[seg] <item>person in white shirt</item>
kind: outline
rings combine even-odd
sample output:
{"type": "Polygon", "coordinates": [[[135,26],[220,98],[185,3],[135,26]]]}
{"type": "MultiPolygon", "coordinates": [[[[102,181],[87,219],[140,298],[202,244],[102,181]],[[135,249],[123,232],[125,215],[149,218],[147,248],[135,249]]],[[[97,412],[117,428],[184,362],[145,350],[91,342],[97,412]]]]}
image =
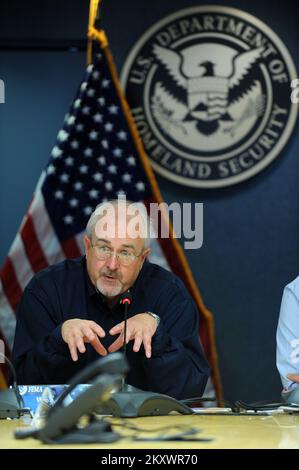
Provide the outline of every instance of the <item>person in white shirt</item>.
{"type": "Polygon", "coordinates": [[[276,360],[278,371],[279,371],[283,387],[282,397],[288,401],[291,393],[293,397],[296,389],[296,398],[299,402],[299,276],[284,288],[281,305],[276,337],[277,341],[277,351],[276,360]]]}

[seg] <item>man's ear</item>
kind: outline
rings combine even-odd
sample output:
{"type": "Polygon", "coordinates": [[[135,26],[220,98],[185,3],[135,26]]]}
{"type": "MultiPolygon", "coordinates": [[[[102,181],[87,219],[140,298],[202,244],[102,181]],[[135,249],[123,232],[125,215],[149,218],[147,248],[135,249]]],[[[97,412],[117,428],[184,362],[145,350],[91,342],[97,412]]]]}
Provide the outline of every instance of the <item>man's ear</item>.
{"type": "Polygon", "coordinates": [[[148,249],[145,249],[141,257],[142,263],[144,262],[144,261],[149,255],[151,251],[151,248],[146,248],[148,249]]]}
{"type": "Polygon", "coordinates": [[[90,247],[90,240],[88,236],[86,235],[84,235],[83,240],[85,251],[85,255],[87,255],[90,247]]]}

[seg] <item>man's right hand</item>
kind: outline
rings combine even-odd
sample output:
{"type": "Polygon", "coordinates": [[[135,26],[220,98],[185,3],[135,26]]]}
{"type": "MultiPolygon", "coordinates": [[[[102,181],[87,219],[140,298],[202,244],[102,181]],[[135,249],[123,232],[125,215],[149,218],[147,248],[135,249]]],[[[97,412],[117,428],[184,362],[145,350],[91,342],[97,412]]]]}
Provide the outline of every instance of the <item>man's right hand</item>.
{"type": "Polygon", "coordinates": [[[299,374],[289,374],[288,373],[287,378],[293,382],[299,383],[299,374]]]}
{"type": "Polygon", "coordinates": [[[90,343],[100,356],[107,356],[107,351],[98,338],[102,338],[105,336],[105,332],[98,324],[93,321],[78,319],[72,319],[65,321],[62,325],[61,332],[63,340],[67,343],[70,351],[71,356],[73,361],[78,361],[77,349],[80,353],[84,353],[86,350],[84,343],[90,343]]]}

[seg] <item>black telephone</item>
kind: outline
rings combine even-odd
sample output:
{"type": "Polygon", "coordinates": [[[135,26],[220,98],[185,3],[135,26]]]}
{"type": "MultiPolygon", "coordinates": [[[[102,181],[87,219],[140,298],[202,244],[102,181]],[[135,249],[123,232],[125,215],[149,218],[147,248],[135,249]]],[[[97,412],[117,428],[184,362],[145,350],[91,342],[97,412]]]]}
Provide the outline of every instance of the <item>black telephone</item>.
{"type": "Polygon", "coordinates": [[[114,433],[107,422],[95,420],[94,413],[98,406],[109,399],[111,391],[120,388],[122,381],[123,375],[128,369],[127,362],[121,353],[117,352],[98,359],[74,376],[68,387],[60,396],[53,407],[49,410],[45,424],[41,429],[18,430],[14,433],[16,438],[34,437],[39,439],[45,443],[80,443],[103,442],[113,442],[119,438],[118,434],[114,433]],[[65,404],[65,399],[72,391],[77,384],[90,383],[90,386],[68,405],[65,404]],[[84,428],[79,428],[77,425],[80,418],[85,415],[89,416],[90,424],[84,428]]]}
{"type": "Polygon", "coordinates": [[[111,394],[109,400],[101,403],[97,409],[98,414],[112,414],[113,416],[126,418],[152,416],[165,416],[172,412],[176,412],[182,414],[192,414],[193,412],[191,408],[183,403],[167,395],[158,393],[140,390],[127,384],[125,389],[111,394]]]}

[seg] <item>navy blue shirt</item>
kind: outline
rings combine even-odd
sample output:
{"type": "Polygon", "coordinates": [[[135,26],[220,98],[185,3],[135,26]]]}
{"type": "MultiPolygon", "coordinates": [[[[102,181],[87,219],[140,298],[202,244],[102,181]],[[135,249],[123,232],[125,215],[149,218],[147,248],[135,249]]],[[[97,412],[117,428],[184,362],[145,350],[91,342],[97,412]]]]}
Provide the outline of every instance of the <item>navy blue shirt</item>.
{"type": "MultiPolygon", "coordinates": [[[[52,384],[67,383],[74,374],[99,357],[97,353],[90,344],[86,344],[86,353],[78,353],[79,358],[77,362],[72,361],[68,346],[61,337],[61,323],[73,318],[92,320],[99,324],[107,334],[101,341],[106,349],[118,337],[109,335],[109,330],[115,325],[123,321],[123,307],[117,304],[113,309],[109,308],[103,296],[97,292],[90,280],[87,271],[85,257],[74,260],[67,260],[49,267],[35,275],[24,291],[17,313],[17,322],[13,353],[13,359],[16,369],[19,384],[52,384]]],[[[133,340],[127,345],[127,357],[130,369],[126,378],[126,382],[138,388],[166,394],[178,399],[202,395],[210,371],[199,341],[198,332],[199,313],[194,302],[180,279],[170,272],[146,260],[131,290],[132,294],[132,302],[128,310],[128,317],[148,311],[156,313],[162,319],[152,339],[152,358],[146,358],[143,345],[138,353],[133,351],[133,340]]]]}

